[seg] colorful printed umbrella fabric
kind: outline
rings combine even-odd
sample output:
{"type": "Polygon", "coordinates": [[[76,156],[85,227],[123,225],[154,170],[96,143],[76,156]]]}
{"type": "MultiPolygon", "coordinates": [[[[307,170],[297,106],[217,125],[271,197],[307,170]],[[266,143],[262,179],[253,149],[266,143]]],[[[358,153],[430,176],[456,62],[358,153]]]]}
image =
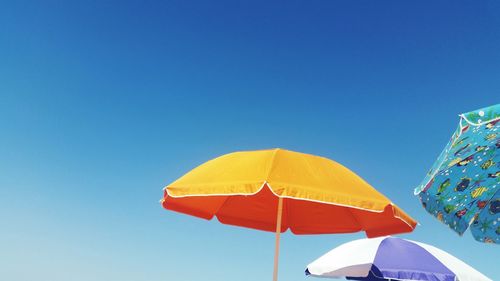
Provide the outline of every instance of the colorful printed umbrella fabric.
{"type": "Polygon", "coordinates": [[[363,239],[357,240],[346,243],[330,251],[307,266],[306,275],[318,277],[336,278],[347,277],[347,279],[368,281],[393,280],[459,281],[492,281],[490,279],[457,258],[437,248],[423,243],[392,237],[381,237],[383,238],[363,239]]]}
{"type": "Polygon", "coordinates": [[[426,210],[461,235],[462,235],[470,225],[472,235],[479,241],[489,243],[500,243],[500,195],[499,191],[500,183],[500,155],[498,151],[500,147],[500,104],[481,109],[460,115],[459,127],[453,135],[451,139],[430,170],[420,186],[415,191],[426,210]]]}

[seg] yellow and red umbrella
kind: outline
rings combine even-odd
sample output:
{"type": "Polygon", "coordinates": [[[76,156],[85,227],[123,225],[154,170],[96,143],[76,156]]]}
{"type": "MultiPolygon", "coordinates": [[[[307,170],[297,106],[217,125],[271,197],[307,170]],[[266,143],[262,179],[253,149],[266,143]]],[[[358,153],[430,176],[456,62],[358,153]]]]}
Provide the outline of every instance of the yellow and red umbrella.
{"type": "Polygon", "coordinates": [[[273,280],[277,280],[277,268],[279,249],[279,235],[289,229],[295,234],[314,234],[366,232],[367,237],[373,237],[413,231],[416,225],[415,221],[387,198],[350,170],[338,163],[322,157],[280,149],[238,152],[224,155],[204,163],[165,187],[162,204],[165,209],[179,212],[210,220],[216,216],[221,223],[268,231],[276,232],[275,266],[273,280]]]}

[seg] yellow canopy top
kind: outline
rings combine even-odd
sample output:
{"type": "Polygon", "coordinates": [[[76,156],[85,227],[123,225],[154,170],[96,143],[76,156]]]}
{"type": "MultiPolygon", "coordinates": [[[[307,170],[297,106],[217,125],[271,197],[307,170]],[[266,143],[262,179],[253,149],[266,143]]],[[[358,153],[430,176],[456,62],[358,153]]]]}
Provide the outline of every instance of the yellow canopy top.
{"type": "Polygon", "coordinates": [[[355,208],[379,212],[392,202],[357,175],[342,165],[329,159],[317,156],[280,149],[237,152],[224,155],[202,164],[172,183],[165,188],[168,195],[175,198],[181,197],[221,195],[250,195],[258,193],[266,184],[276,196],[311,201],[355,208]]]}

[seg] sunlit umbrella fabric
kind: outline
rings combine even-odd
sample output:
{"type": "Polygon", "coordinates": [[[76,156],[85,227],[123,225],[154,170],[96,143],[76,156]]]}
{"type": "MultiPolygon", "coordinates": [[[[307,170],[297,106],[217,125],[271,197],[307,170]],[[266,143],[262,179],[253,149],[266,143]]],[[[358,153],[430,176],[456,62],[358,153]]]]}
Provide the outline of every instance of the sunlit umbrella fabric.
{"type": "Polygon", "coordinates": [[[459,127],[421,184],[415,191],[427,211],[461,235],[470,225],[473,236],[479,241],[491,243],[500,243],[500,196],[499,192],[500,182],[500,155],[498,151],[500,147],[500,104],[460,115],[459,127]]]}
{"type": "Polygon", "coordinates": [[[164,208],[210,220],[214,215],[223,223],[268,231],[275,231],[276,223],[276,211],[279,197],[283,199],[283,210],[281,232],[289,229],[296,234],[344,233],[363,231],[370,237],[413,231],[416,222],[388,199],[353,172],[336,162],[322,157],[280,149],[238,152],[227,154],[207,162],[189,172],[166,187],[162,203],[164,208]]]}
{"type": "Polygon", "coordinates": [[[435,247],[422,243],[394,237],[382,237],[378,238],[356,240],[341,245],[322,256],[307,266],[305,274],[318,277],[336,278],[347,277],[347,279],[368,281],[393,280],[459,281],[492,281],[490,279],[455,257],[435,247]]]}
{"type": "Polygon", "coordinates": [[[338,163],[322,157],[280,149],[238,152],[224,155],[202,164],[164,188],[163,208],[210,220],[215,216],[221,223],[268,231],[274,231],[276,236],[273,280],[277,280],[280,233],[289,229],[295,234],[349,233],[363,231],[370,237],[413,231],[416,225],[415,221],[387,198],[354,173],[338,163]]]}

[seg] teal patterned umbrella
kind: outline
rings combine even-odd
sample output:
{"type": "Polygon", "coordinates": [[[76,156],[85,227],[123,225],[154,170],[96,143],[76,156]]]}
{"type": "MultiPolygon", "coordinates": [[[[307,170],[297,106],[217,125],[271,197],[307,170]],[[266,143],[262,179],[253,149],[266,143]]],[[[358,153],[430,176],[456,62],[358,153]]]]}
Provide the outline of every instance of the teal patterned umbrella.
{"type": "Polygon", "coordinates": [[[415,194],[418,195],[425,209],[462,236],[469,226],[475,239],[482,242],[500,244],[500,155],[498,151],[500,147],[500,104],[499,104],[460,115],[459,126],[419,187],[415,189],[415,194]]]}

